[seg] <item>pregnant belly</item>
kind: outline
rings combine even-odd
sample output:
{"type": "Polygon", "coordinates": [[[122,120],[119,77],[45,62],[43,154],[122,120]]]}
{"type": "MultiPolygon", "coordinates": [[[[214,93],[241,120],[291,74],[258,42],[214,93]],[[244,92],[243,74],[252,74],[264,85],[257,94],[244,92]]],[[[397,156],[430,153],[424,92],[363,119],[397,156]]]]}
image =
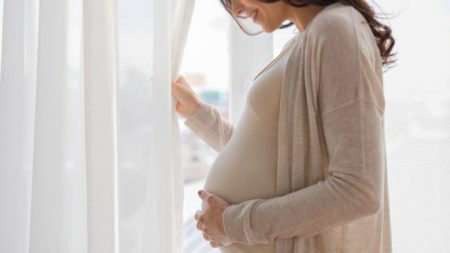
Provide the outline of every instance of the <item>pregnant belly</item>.
{"type": "MultiPolygon", "coordinates": [[[[240,126],[235,132],[228,143],[221,152],[213,164],[205,184],[204,189],[225,199],[232,204],[240,203],[247,200],[259,198],[266,199],[276,196],[276,165],[277,153],[276,138],[270,137],[260,128],[250,127],[246,130],[245,126],[240,126]]],[[[275,253],[275,243],[260,245],[245,245],[236,243],[219,249],[224,253],[275,253]]]]}
{"type": "Polygon", "coordinates": [[[247,200],[258,198],[270,198],[276,195],[276,168],[277,150],[273,140],[266,137],[254,138],[258,133],[252,132],[242,138],[232,138],[219,155],[213,164],[207,178],[205,185],[205,190],[220,196],[232,203],[240,203],[247,200]]]}

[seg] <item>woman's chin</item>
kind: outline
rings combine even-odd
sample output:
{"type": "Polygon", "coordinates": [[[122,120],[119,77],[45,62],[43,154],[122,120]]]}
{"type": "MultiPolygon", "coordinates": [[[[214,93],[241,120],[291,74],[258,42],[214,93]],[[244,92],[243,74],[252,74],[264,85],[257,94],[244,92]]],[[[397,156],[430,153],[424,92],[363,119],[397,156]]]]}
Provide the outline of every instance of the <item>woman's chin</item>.
{"type": "Polygon", "coordinates": [[[261,26],[264,31],[264,32],[269,33],[271,33],[275,31],[276,29],[277,31],[277,27],[273,27],[263,26],[263,25],[261,26]]]}
{"type": "Polygon", "coordinates": [[[269,24],[264,22],[254,22],[262,28],[264,32],[269,33],[271,33],[278,29],[278,26],[274,26],[273,24],[269,24]]]}

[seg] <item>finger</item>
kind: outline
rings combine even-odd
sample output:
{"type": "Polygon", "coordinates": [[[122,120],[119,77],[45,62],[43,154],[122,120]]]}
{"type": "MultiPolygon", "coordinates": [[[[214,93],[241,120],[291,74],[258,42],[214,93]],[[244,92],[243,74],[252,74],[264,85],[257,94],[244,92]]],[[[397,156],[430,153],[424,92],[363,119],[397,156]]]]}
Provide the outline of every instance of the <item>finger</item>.
{"type": "Polygon", "coordinates": [[[185,80],[183,76],[182,75],[178,75],[175,80],[175,82],[183,82],[185,80]]]}
{"type": "Polygon", "coordinates": [[[210,194],[211,195],[207,196],[205,200],[206,202],[209,206],[214,205],[217,203],[217,196],[210,194]]]}
{"type": "Polygon", "coordinates": [[[214,195],[206,191],[202,190],[201,190],[198,192],[201,199],[207,203],[210,204],[213,202],[213,197],[214,195]]]}
{"type": "Polygon", "coordinates": [[[186,81],[185,77],[181,75],[179,76],[178,77],[178,81],[181,82],[185,83],[186,81]]]}
{"type": "Polygon", "coordinates": [[[199,189],[198,194],[201,199],[203,199],[205,192],[206,191],[200,190],[199,189]]]}
{"type": "Polygon", "coordinates": [[[210,240],[206,233],[202,233],[203,237],[206,241],[209,241],[210,240]]]}
{"type": "Polygon", "coordinates": [[[196,211],[195,215],[194,216],[195,220],[198,221],[199,221],[199,219],[201,215],[201,211],[196,211]]]}
{"type": "Polygon", "coordinates": [[[179,101],[176,101],[176,110],[178,111],[182,110],[183,106],[179,101]]]}
{"type": "Polygon", "coordinates": [[[205,225],[199,222],[198,222],[196,226],[197,229],[205,233],[208,233],[208,231],[205,225]]]}
{"type": "Polygon", "coordinates": [[[176,94],[180,92],[178,91],[181,91],[180,86],[178,82],[173,82],[171,87],[171,91],[176,94]]]}
{"type": "Polygon", "coordinates": [[[171,87],[171,94],[178,99],[178,97],[181,95],[179,94],[180,92],[181,91],[179,86],[178,83],[174,82],[172,86],[171,87]]]}
{"type": "Polygon", "coordinates": [[[210,243],[211,247],[216,248],[222,246],[222,245],[214,241],[210,241],[210,243]]]}
{"type": "Polygon", "coordinates": [[[203,230],[203,226],[199,223],[198,222],[196,226],[197,230],[202,231],[203,230]]]}

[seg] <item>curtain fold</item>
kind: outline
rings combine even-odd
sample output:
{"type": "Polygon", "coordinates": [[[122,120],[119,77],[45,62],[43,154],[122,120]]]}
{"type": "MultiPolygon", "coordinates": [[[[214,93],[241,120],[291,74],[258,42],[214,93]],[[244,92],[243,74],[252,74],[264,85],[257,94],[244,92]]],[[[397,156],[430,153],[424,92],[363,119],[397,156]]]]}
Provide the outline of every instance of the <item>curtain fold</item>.
{"type": "Polygon", "coordinates": [[[32,189],[30,231],[30,253],[49,252],[63,252],[69,235],[63,231],[70,226],[70,215],[67,211],[70,207],[70,197],[64,189],[69,179],[66,178],[67,168],[65,163],[67,144],[64,130],[67,124],[67,105],[66,101],[67,79],[67,0],[39,0],[39,25],[37,61],[36,67],[37,71],[36,86],[35,121],[33,155],[32,189]]]}
{"type": "MultiPolygon", "coordinates": [[[[180,128],[177,119],[175,110],[176,104],[174,99],[172,99],[171,107],[172,123],[172,144],[174,151],[172,154],[172,161],[174,161],[174,174],[173,178],[174,182],[174,197],[176,214],[175,215],[175,239],[175,243],[177,246],[174,252],[182,252],[183,246],[183,216],[184,176],[184,172],[182,169],[181,156],[181,145],[180,128]]],[[[195,3],[195,0],[173,0],[176,5],[172,8],[175,12],[172,17],[172,37],[171,56],[172,60],[171,69],[171,79],[170,86],[179,74],[180,69],[191,21],[195,3]]]]}
{"type": "MultiPolygon", "coordinates": [[[[128,136],[123,136],[122,149],[118,145],[119,127],[119,111],[130,113],[118,101],[122,91],[119,87],[133,84],[133,78],[121,79],[120,56],[120,39],[130,39],[118,30],[119,7],[117,1],[101,0],[4,0],[4,9],[2,33],[2,55],[0,97],[0,252],[29,253],[63,253],[160,252],[182,252],[183,173],[181,165],[179,128],[169,85],[177,74],[187,34],[194,1],[136,1],[123,4],[151,3],[153,12],[143,13],[151,22],[148,27],[153,43],[140,45],[144,51],[151,51],[150,78],[145,80],[149,93],[146,102],[150,105],[151,123],[140,123],[135,129],[144,129],[151,134],[139,152],[145,153],[144,187],[137,190],[143,197],[132,213],[143,213],[137,221],[139,233],[121,234],[118,197],[119,157],[124,157],[125,150],[132,148],[127,142],[128,136]],[[139,246],[119,246],[119,239],[123,236],[133,239],[139,246]]],[[[128,194],[121,200],[132,199],[134,194],[128,194]]],[[[131,158],[126,161],[142,163],[131,158]]],[[[142,114],[136,114],[137,117],[149,117],[142,114]]],[[[123,184],[124,189],[133,185],[123,184]]]]}
{"type": "Polygon", "coordinates": [[[0,252],[25,252],[28,248],[29,243],[31,191],[31,173],[33,154],[32,150],[34,126],[33,118],[35,70],[31,67],[36,59],[36,39],[34,35],[35,20],[34,11],[34,2],[26,1],[4,0],[3,5],[2,46],[2,59],[0,83],[0,217],[0,252]],[[27,13],[28,19],[24,18],[27,13]]]}
{"type": "Polygon", "coordinates": [[[116,97],[117,65],[117,43],[116,2],[108,0],[84,0],[83,10],[84,18],[84,89],[85,121],[86,182],[87,188],[88,251],[102,253],[118,252],[117,191],[117,158],[116,97]]]}
{"type": "Polygon", "coordinates": [[[179,127],[175,112],[175,104],[171,96],[171,84],[178,74],[194,5],[194,0],[182,1],[178,0],[170,1],[154,1],[154,17],[154,43],[153,47],[154,53],[153,71],[151,92],[152,96],[152,115],[159,121],[153,121],[154,130],[151,140],[151,148],[150,161],[147,171],[147,196],[144,214],[145,214],[142,252],[154,252],[155,248],[170,253],[182,252],[183,220],[182,208],[183,202],[183,172],[181,166],[181,159],[179,127]],[[156,198],[160,201],[155,203],[156,198]]]}

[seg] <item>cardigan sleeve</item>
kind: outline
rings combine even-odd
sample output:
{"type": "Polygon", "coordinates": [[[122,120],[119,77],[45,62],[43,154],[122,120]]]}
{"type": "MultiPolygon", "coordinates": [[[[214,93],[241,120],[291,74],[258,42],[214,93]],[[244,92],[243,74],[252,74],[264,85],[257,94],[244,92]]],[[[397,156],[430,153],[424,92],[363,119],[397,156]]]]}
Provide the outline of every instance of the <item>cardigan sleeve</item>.
{"type": "MultiPolygon", "coordinates": [[[[381,81],[377,73],[376,57],[372,55],[374,43],[363,47],[364,36],[355,33],[355,22],[343,24],[335,21],[327,22],[325,27],[320,27],[321,34],[312,43],[320,49],[316,56],[320,61],[318,103],[322,111],[320,115],[326,147],[329,156],[328,175],[321,181],[283,196],[267,199],[253,199],[227,207],[224,212],[223,219],[226,232],[233,243],[240,243],[249,245],[269,243],[278,238],[285,239],[295,237],[307,238],[324,231],[376,213],[380,210],[383,196],[384,156],[383,98],[380,94],[381,81]]],[[[366,30],[362,34],[371,32],[366,30]]]]}
{"type": "Polygon", "coordinates": [[[185,118],[184,124],[190,128],[193,132],[211,146],[215,150],[219,153],[232,136],[234,127],[225,119],[221,116],[220,112],[213,107],[202,102],[195,112],[189,117],[185,118]]]}

